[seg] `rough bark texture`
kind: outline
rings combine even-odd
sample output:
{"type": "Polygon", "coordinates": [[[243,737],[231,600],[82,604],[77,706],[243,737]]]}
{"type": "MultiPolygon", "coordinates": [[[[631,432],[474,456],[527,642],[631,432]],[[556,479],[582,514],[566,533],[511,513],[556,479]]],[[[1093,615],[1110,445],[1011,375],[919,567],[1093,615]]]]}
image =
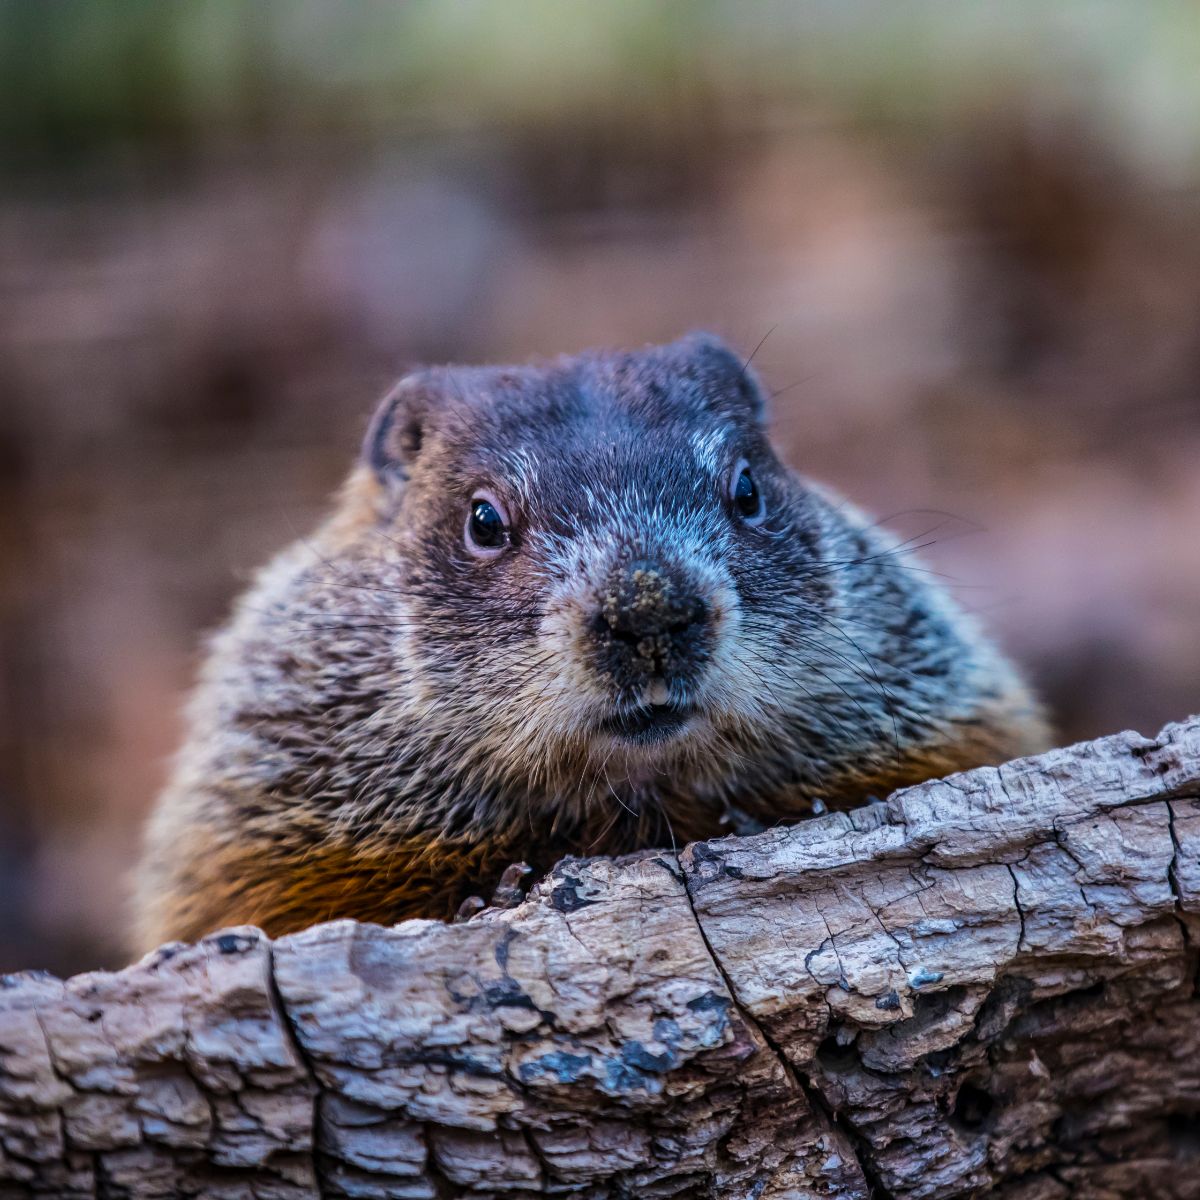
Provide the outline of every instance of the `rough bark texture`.
{"type": "Polygon", "coordinates": [[[912,788],[880,805],[765,833],[616,861],[564,861],[523,906],[452,926],[416,920],[390,929],[338,921],[271,943],[254,929],[224,931],[195,946],[168,945],[127,970],[60,980],[28,974],[5,978],[0,989],[0,1197],[451,1197],[954,1197],[1200,1197],[1200,719],[1147,739],[1130,733],[912,788]]]}

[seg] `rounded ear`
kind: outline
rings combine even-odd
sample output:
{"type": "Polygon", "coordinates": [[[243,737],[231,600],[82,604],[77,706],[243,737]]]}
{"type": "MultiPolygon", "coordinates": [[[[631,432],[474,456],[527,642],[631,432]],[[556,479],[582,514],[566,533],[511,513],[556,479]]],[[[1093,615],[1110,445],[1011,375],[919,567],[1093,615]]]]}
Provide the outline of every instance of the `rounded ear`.
{"type": "Polygon", "coordinates": [[[362,459],[377,475],[386,480],[408,479],[409,467],[420,452],[430,405],[430,393],[427,379],[419,375],[409,375],[400,380],[382,400],[370,422],[363,444],[362,459]]]}
{"type": "Polygon", "coordinates": [[[719,336],[703,331],[692,331],[672,343],[670,349],[679,355],[693,373],[717,395],[727,395],[731,389],[756,421],[763,421],[766,405],[765,394],[757,375],[751,367],[749,358],[743,359],[719,336]]]}

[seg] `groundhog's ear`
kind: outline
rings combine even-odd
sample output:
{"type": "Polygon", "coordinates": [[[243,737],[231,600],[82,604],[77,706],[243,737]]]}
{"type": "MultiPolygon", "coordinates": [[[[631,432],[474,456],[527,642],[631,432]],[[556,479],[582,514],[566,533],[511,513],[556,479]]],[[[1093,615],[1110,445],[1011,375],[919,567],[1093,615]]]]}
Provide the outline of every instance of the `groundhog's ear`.
{"type": "Polygon", "coordinates": [[[429,380],[419,375],[410,375],[400,380],[382,400],[370,423],[364,440],[362,454],[363,460],[381,478],[391,481],[407,479],[410,466],[420,452],[431,404],[429,380]]]}
{"type": "Polygon", "coordinates": [[[723,405],[736,396],[735,404],[755,420],[762,420],[765,412],[765,393],[757,376],[750,366],[749,359],[738,354],[722,339],[711,333],[699,331],[687,334],[669,347],[686,362],[688,371],[698,380],[717,404],[723,405]]]}

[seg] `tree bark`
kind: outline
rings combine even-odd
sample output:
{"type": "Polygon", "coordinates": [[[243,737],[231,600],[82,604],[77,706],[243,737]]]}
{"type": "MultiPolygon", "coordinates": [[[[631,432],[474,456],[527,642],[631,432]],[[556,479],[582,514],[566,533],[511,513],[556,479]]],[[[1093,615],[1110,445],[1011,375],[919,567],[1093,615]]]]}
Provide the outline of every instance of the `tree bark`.
{"type": "Polygon", "coordinates": [[[462,925],[413,920],[391,929],[338,921],[272,942],[250,927],[221,932],[195,946],[167,945],[126,970],[61,980],[29,973],[0,980],[0,1197],[506,1197],[961,1197],[1200,1197],[1200,718],[1147,738],[1129,733],[911,788],[878,805],[765,832],[616,860],[566,860],[515,910],[490,910],[462,925]]]}

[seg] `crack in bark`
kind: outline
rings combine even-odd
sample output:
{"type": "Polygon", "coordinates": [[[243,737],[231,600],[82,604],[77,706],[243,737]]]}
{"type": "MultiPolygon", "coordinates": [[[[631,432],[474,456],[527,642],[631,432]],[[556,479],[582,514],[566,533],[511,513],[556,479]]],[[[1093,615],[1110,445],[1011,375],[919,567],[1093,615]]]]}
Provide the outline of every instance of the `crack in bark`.
{"type": "Polygon", "coordinates": [[[1180,925],[1185,947],[1190,943],[1189,931],[1183,917],[1183,900],[1178,878],[1178,863],[1181,849],[1175,822],[1175,814],[1173,804],[1168,799],[1166,806],[1168,825],[1173,851],[1167,874],[1168,882],[1174,901],[1175,912],[1180,925]]]}
{"type": "Polygon", "coordinates": [[[816,1085],[792,1063],[783,1049],[739,1000],[734,984],[708,936],[696,908],[688,874],[676,854],[676,863],[686,899],[698,932],[715,968],[722,978],[734,1009],[745,1024],[758,1035],[775,1059],[792,1090],[804,1098],[812,1112],[821,1116],[830,1130],[840,1132],[851,1152],[869,1196],[878,1200],[893,1200],[892,1195],[879,1180],[872,1161],[869,1143],[851,1124],[836,1112],[816,1085]]]}
{"type": "MultiPolygon", "coordinates": [[[[64,1075],[56,1060],[52,1043],[41,1014],[35,1007],[33,1014],[44,1044],[48,1062],[55,1079],[69,1089],[73,1095],[78,1094],[78,1090],[70,1078],[64,1075]]],[[[64,1160],[68,1155],[71,1148],[71,1143],[66,1116],[62,1104],[57,1104],[54,1110],[58,1119],[59,1134],[63,1148],[64,1160]]],[[[96,1194],[97,1178],[93,1162],[93,1193],[96,1194]]]]}
{"type": "Polygon", "coordinates": [[[1176,826],[1176,817],[1173,802],[1168,799],[1166,805],[1169,832],[1173,851],[1167,874],[1168,882],[1174,902],[1173,915],[1180,929],[1185,956],[1191,958],[1192,990],[1193,997],[1200,997],[1200,947],[1194,947],[1184,907],[1183,896],[1178,877],[1178,864],[1181,851],[1181,847],[1176,826]]]}
{"type": "Polygon", "coordinates": [[[275,973],[275,948],[273,943],[264,936],[263,940],[266,946],[266,971],[268,994],[272,1006],[277,1012],[280,1026],[308,1079],[312,1088],[312,1114],[309,1152],[311,1156],[313,1181],[319,1200],[326,1200],[327,1195],[320,1164],[321,1122],[320,1116],[324,1092],[315,1065],[304,1046],[298,1029],[280,991],[275,973]]]}
{"type": "MultiPolygon", "coordinates": [[[[795,1078],[814,1110],[821,1112],[831,1127],[841,1132],[850,1147],[868,1190],[868,1196],[876,1200],[894,1200],[893,1193],[884,1185],[873,1160],[873,1149],[868,1139],[863,1135],[849,1118],[835,1110],[811,1077],[795,1069],[795,1078]]],[[[781,1049],[764,1032],[760,1030],[773,1051],[782,1058],[786,1070],[789,1064],[781,1049]]]]}
{"type": "Polygon", "coordinates": [[[421,1134],[426,1156],[425,1171],[436,1193],[439,1200],[455,1200],[458,1190],[437,1162],[431,1132],[432,1124],[424,1121],[421,1126],[421,1134]]]}
{"type": "Polygon", "coordinates": [[[1014,961],[1018,954],[1027,949],[1026,936],[1026,920],[1024,911],[1020,902],[1019,889],[1019,882],[1012,863],[1004,863],[1013,884],[1013,901],[1020,923],[1020,927],[1017,944],[1013,955],[1014,961]]]}
{"type": "Polygon", "coordinates": [[[92,1165],[93,1187],[93,1193],[97,1200],[102,1200],[108,1192],[108,1173],[103,1161],[102,1154],[98,1151],[91,1151],[89,1157],[92,1165]]]}
{"type": "Polygon", "coordinates": [[[556,1172],[552,1171],[551,1165],[534,1138],[530,1129],[527,1125],[518,1123],[515,1127],[522,1137],[531,1157],[537,1162],[542,1176],[541,1183],[553,1183],[556,1172]]]}

